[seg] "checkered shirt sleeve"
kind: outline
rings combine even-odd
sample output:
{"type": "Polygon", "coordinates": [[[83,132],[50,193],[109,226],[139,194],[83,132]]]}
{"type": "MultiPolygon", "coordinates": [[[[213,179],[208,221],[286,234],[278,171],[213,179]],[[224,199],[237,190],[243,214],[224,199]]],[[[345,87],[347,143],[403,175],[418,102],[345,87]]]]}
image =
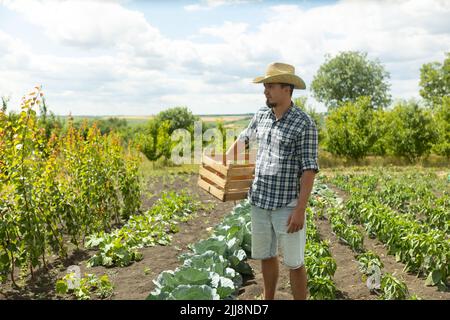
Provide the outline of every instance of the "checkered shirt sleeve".
{"type": "Polygon", "coordinates": [[[296,153],[300,162],[300,168],[301,172],[308,170],[314,170],[316,173],[319,172],[318,160],[318,132],[315,124],[313,120],[309,118],[309,120],[302,131],[299,135],[297,139],[296,148],[296,153]]]}

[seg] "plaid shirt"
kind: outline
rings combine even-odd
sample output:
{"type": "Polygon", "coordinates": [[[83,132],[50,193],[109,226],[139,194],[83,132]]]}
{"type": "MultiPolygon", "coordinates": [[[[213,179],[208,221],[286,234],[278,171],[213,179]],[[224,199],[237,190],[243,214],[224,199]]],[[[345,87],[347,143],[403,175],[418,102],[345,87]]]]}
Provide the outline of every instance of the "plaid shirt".
{"type": "Polygon", "coordinates": [[[273,210],[287,205],[298,197],[300,189],[300,178],[304,170],[310,170],[319,171],[317,158],[318,134],[314,121],[302,110],[292,104],[281,118],[277,120],[271,108],[265,107],[257,111],[246,129],[239,135],[238,139],[249,144],[256,140],[258,144],[258,149],[255,168],[255,177],[249,191],[249,200],[251,204],[264,209],[273,210]]]}

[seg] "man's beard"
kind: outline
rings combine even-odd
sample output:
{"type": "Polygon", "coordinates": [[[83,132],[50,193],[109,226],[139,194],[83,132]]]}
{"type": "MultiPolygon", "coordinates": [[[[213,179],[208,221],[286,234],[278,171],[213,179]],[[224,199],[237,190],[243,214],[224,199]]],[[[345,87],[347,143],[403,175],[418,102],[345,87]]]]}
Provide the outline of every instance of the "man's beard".
{"type": "Polygon", "coordinates": [[[266,105],[270,108],[276,108],[277,104],[278,103],[270,103],[268,99],[266,99],[266,105]]]}

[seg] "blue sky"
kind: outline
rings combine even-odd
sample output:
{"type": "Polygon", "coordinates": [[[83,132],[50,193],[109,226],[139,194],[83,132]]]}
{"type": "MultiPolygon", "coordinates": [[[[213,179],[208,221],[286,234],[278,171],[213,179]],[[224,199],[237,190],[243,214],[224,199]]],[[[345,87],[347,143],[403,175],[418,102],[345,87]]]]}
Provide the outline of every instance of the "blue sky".
{"type": "Polygon", "coordinates": [[[150,22],[161,30],[164,35],[177,39],[181,39],[189,36],[201,28],[213,25],[220,25],[223,21],[240,22],[244,21],[250,23],[250,29],[255,28],[266,20],[270,15],[270,11],[265,9],[272,5],[287,4],[296,4],[306,9],[336,2],[337,1],[272,1],[267,0],[236,3],[222,6],[215,9],[191,11],[190,14],[186,14],[186,6],[199,4],[195,0],[187,1],[176,0],[164,1],[144,1],[132,1],[127,4],[127,7],[137,10],[143,13],[150,22]],[[178,21],[183,21],[182,28],[178,21]]]}
{"type": "Polygon", "coordinates": [[[51,110],[57,114],[90,115],[149,115],[177,105],[187,105],[195,114],[240,113],[254,112],[265,103],[261,85],[250,83],[254,77],[264,74],[267,64],[276,61],[294,64],[297,73],[306,81],[307,90],[294,92],[294,97],[307,96],[309,103],[319,111],[325,111],[324,106],[314,100],[308,87],[327,53],[333,55],[341,51],[354,50],[367,52],[370,59],[378,59],[390,74],[391,92],[394,99],[419,98],[418,85],[421,64],[433,61],[442,61],[446,52],[450,51],[450,1],[401,0],[397,1],[287,1],[249,0],[134,1],[122,0],[89,1],[85,0],[0,0],[0,95],[10,97],[10,108],[18,110],[20,98],[37,84],[42,84],[51,110]]]}

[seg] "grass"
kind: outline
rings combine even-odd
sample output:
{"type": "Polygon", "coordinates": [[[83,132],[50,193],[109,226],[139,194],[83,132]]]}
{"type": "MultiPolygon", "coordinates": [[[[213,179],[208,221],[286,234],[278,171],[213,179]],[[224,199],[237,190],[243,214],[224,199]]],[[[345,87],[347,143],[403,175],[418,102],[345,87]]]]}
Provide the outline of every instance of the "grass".
{"type": "Polygon", "coordinates": [[[169,175],[184,175],[197,174],[199,170],[199,164],[193,164],[173,165],[162,159],[157,161],[153,162],[149,160],[141,153],[141,158],[142,160],[140,169],[141,173],[145,178],[154,177],[161,177],[169,175]]]}
{"type": "MultiPolygon", "coordinates": [[[[436,168],[445,179],[449,173],[450,175],[450,163],[447,158],[434,155],[431,155],[426,159],[416,164],[411,164],[403,159],[395,157],[388,157],[370,156],[358,161],[347,159],[335,156],[325,151],[321,150],[319,152],[319,166],[321,169],[366,167],[402,167],[407,168],[411,167],[424,168],[436,168]]],[[[192,164],[174,165],[167,161],[161,159],[155,162],[150,161],[143,155],[141,155],[142,161],[140,170],[144,177],[157,177],[198,174],[199,168],[199,164],[192,164]]]]}
{"type": "Polygon", "coordinates": [[[450,160],[447,158],[442,156],[432,155],[419,161],[418,163],[412,164],[403,158],[391,156],[369,156],[359,160],[353,160],[333,155],[327,151],[319,150],[319,166],[322,168],[351,167],[358,166],[371,166],[375,167],[394,166],[400,166],[409,167],[414,166],[427,167],[450,168],[450,160]]]}

